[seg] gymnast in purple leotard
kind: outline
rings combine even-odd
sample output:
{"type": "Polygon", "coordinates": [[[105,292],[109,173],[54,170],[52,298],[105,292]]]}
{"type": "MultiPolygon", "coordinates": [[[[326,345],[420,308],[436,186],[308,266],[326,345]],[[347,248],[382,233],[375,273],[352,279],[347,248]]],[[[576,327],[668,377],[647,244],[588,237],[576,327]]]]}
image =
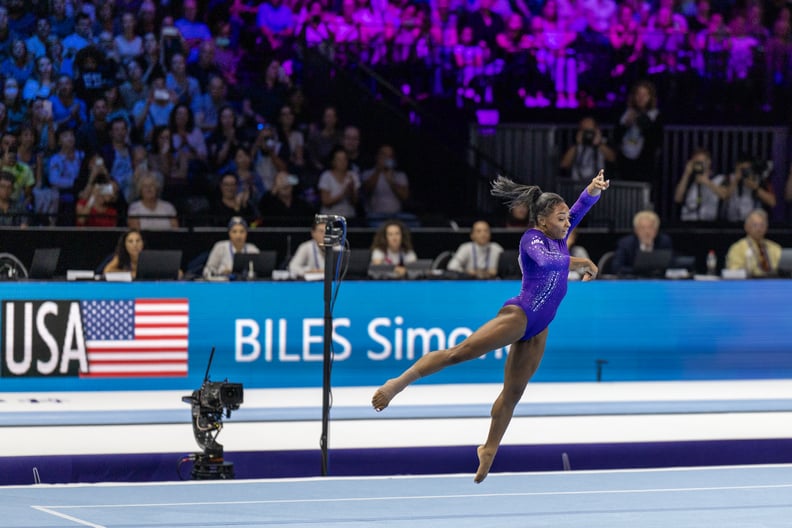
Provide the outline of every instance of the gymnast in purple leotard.
{"type": "Polygon", "coordinates": [[[496,316],[478,329],[465,340],[449,349],[435,351],[423,356],[399,376],[389,380],[373,393],[372,404],[377,411],[383,410],[395,396],[411,383],[451,365],[479,357],[492,350],[510,345],[505,367],[503,389],[492,407],[490,429],[485,443],[478,447],[479,466],[473,481],[479,483],[487,476],[503,436],[528,382],[538,367],[544,352],[548,328],[567,289],[567,273],[573,269],[582,273],[583,282],[593,279],[598,271],[596,265],[589,259],[570,257],[566,243],[568,234],[597,200],[602,191],[608,188],[609,184],[601,170],[582,193],[571,209],[558,194],[544,193],[537,187],[517,184],[500,176],[492,184],[492,194],[505,200],[510,207],[525,205],[529,208],[530,227],[521,238],[519,258],[523,275],[520,295],[506,301],[496,316]]]}
{"type": "Polygon", "coordinates": [[[538,334],[546,328],[553,319],[560,304],[567,291],[567,279],[570,266],[570,257],[566,242],[567,236],[580,222],[582,218],[598,199],[600,195],[592,196],[584,189],[576,202],[569,210],[568,216],[570,225],[563,239],[549,238],[541,229],[531,228],[526,231],[521,238],[519,250],[519,261],[522,274],[522,285],[519,295],[506,301],[503,306],[512,305],[519,306],[525,313],[528,321],[521,340],[526,340],[538,334]]]}

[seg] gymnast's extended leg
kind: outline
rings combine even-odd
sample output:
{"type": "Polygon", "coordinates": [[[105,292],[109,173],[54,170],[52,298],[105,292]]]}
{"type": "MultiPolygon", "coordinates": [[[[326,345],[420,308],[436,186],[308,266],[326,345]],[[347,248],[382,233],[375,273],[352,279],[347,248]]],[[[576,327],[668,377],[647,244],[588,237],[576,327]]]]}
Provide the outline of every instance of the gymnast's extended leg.
{"type": "Polygon", "coordinates": [[[474,479],[478,484],[485,479],[489,471],[501,441],[512,418],[514,409],[521,399],[528,382],[539,366],[544,352],[548,331],[547,327],[542,332],[528,340],[515,343],[510,348],[504,370],[504,383],[502,391],[494,403],[491,412],[491,423],[487,439],[484,445],[478,447],[479,467],[474,479]]]}
{"type": "Polygon", "coordinates": [[[372,404],[376,411],[380,411],[386,407],[395,395],[402,391],[406,386],[420,378],[434,373],[450,365],[459,363],[479,357],[492,350],[517,342],[524,334],[527,320],[524,311],[517,306],[507,305],[502,308],[494,318],[486,323],[462,342],[452,348],[431,352],[423,356],[397,378],[392,378],[377,390],[372,398],[372,404]]]}

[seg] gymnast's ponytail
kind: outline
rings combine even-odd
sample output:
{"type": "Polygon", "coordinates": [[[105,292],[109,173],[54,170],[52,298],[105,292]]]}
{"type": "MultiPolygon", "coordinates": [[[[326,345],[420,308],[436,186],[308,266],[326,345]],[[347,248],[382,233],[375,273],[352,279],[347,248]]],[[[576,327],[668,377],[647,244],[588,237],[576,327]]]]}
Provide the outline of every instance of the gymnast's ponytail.
{"type": "Polygon", "coordinates": [[[524,185],[516,183],[510,179],[500,175],[491,183],[491,195],[495,197],[503,199],[505,204],[511,209],[518,205],[525,205],[528,209],[528,214],[529,224],[533,226],[537,225],[537,217],[549,214],[558,203],[563,203],[564,199],[560,196],[554,193],[543,192],[538,186],[532,185],[524,185]]]}
{"type": "Polygon", "coordinates": [[[499,175],[492,183],[492,188],[489,193],[498,198],[502,198],[504,202],[511,209],[519,205],[525,205],[528,209],[528,224],[532,226],[536,226],[538,217],[549,215],[558,203],[564,203],[564,199],[556,193],[549,193],[543,192],[537,185],[523,185],[514,182],[508,178],[499,175]]]}

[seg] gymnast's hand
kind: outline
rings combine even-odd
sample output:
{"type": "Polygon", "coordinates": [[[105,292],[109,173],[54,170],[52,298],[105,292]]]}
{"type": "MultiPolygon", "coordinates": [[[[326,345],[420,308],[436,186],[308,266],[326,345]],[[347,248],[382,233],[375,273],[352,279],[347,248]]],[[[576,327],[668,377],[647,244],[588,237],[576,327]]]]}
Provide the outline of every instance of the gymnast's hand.
{"type": "Polygon", "coordinates": [[[594,262],[587,258],[577,257],[570,257],[570,271],[575,271],[579,273],[582,281],[588,281],[592,280],[597,276],[598,268],[594,262]]]}
{"type": "Polygon", "coordinates": [[[604,190],[609,189],[609,180],[604,179],[604,170],[601,169],[591,182],[587,187],[587,191],[589,195],[593,196],[597,196],[604,190]]]}

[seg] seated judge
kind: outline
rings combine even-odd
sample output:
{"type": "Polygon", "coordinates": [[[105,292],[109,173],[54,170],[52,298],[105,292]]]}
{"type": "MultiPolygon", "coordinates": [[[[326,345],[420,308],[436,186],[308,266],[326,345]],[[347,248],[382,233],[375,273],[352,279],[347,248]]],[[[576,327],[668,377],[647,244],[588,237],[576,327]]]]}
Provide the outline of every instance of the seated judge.
{"type": "Polygon", "coordinates": [[[140,230],[132,228],[122,234],[119,238],[112,259],[103,267],[103,274],[128,271],[132,278],[136,278],[138,259],[144,247],[144,243],[140,230]]]}
{"type": "Polygon", "coordinates": [[[782,251],[782,247],[774,241],[765,238],[768,228],[768,214],[762,209],[756,209],[747,215],[744,225],[746,236],[731,245],[726,256],[726,268],[732,270],[745,269],[747,277],[767,277],[777,274],[782,251]]]}
{"type": "Polygon", "coordinates": [[[666,249],[672,250],[672,240],[668,235],[659,232],[660,220],[657,214],[650,210],[643,210],[635,214],[633,218],[633,234],[620,238],[612,260],[612,269],[615,273],[623,275],[632,273],[634,261],[639,252],[650,252],[656,250],[666,249]]]}
{"type": "Polygon", "coordinates": [[[324,237],[326,225],[324,222],[317,222],[315,221],[311,229],[311,239],[300,244],[294,254],[288,265],[288,270],[293,278],[305,278],[306,273],[324,272],[325,256],[324,237]]]}
{"type": "Polygon", "coordinates": [[[253,244],[247,243],[248,227],[247,221],[243,218],[239,216],[233,216],[228,223],[228,240],[223,240],[215,243],[209,255],[203,271],[204,278],[228,276],[232,274],[233,268],[234,255],[238,253],[246,253],[255,254],[259,253],[259,249],[253,244]]]}
{"type": "Polygon", "coordinates": [[[394,265],[393,274],[394,278],[402,278],[406,276],[407,272],[406,264],[417,261],[417,256],[413,248],[410,232],[404,223],[399,220],[391,219],[382,224],[375,233],[371,248],[371,265],[394,265]]]}
{"type": "Polygon", "coordinates": [[[484,279],[489,279],[497,276],[499,258],[503,251],[503,247],[496,242],[491,242],[491,230],[488,222],[481,220],[474,223],[470,234],[471,242],[467,242],[460,245],[447,265],[448,270],[469,275],[475,278],[484,279]]]}

